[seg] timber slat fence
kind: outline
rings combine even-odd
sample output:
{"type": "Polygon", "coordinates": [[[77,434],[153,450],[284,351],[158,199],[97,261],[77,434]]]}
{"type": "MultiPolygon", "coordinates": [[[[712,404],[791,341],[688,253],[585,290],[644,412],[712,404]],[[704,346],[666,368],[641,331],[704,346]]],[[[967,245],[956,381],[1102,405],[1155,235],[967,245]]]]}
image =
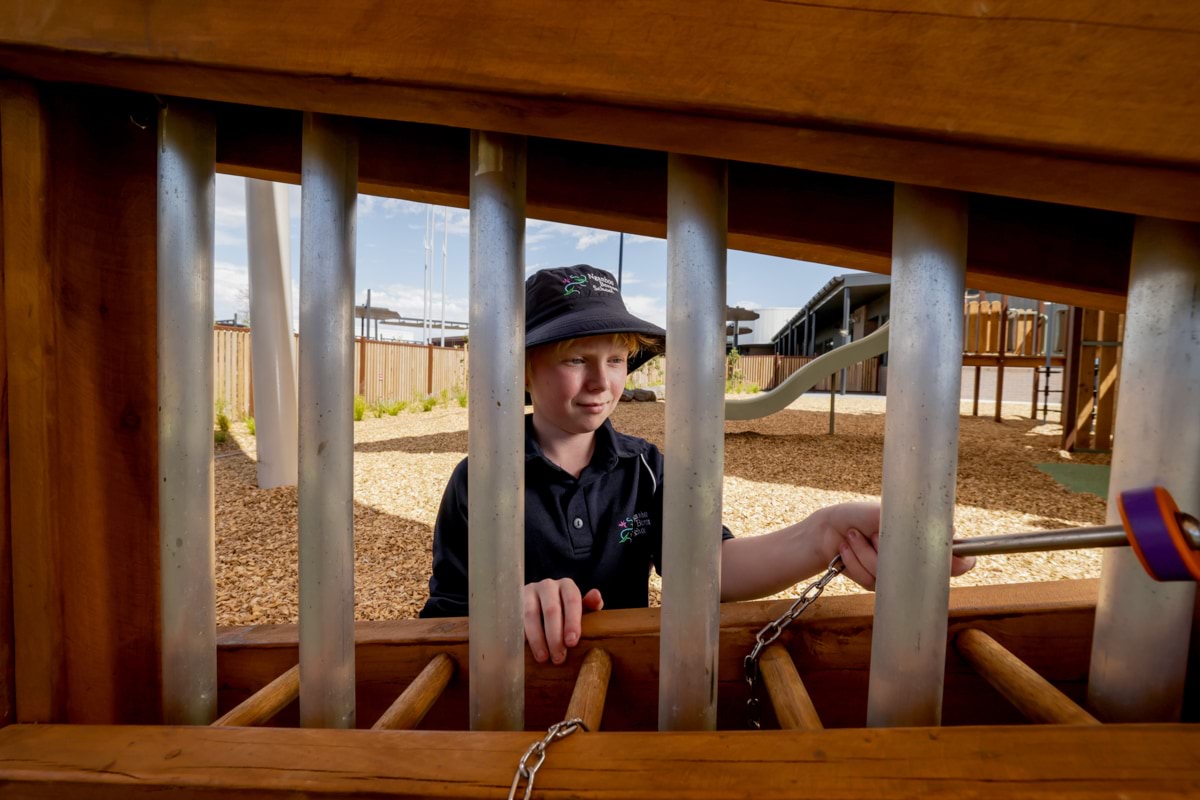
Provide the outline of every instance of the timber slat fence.
{"type": "MultiPolygon", "coordinates": [[[[355,337],[354,370],[357,394],[363,395],[368,403],[406,401],[467,387],[467,349],[372,340],[355,337]]],[[[253,367],[251,353],[251,331],[247,328],[214,325],[214,401],[224,400],[226,413],[233,417],[253,416],[253,367]]]]}

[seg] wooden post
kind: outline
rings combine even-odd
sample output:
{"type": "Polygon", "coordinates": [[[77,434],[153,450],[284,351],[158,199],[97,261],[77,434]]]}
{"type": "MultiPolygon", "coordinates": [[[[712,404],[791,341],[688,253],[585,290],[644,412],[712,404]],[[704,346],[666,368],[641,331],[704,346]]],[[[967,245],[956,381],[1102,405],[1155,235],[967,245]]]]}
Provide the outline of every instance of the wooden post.
{"type": "Polygon", "coordinates": [[[976,629],[968,628],[959,633],[955,640],[956,649],[976,670],[987,681],[1034,723],[1057,724],[1098,725],[1099,721],[1068,698],[1060,691],[984,632],[976,629]]]}
{"type": "Polygon", "coordinates": [[[1068,310],[1064,334],[1064,345],[1065,363],[1062,375],[1062,401],[1060,415],[1063,429],[1061,450],[1073,451],[1077,445],[1077,435],[1076,431],[1077,419],[1075,411],[1078,400],[1079,385],[1076,378],[1079,368],[1080,350],[1083,310],[1072,305],[1068,310]]]}
{"type": "Polygon", "coordinates": [[[586,656],[581,667],[566,714],[565,719],[581,718],[589,731],[598,731],[601,725],[608,686],[612,669],[611,656],[602,648],[593,648],[586,656]]]}
{"type": "Polygon", "coordinates": [[[981,376],[981,367],[977,365],[974,368],[974,384],[973,395],[972,416],[978,416],[981,376]]]}
{"type": "Polygon", "coordinates": [[[1032,384],[1033,388],[1032,394],[1031,419],[1037,419],[1037,403],[1039,390],[1040,372],[1038,367],[1034,367],[1032,384]]]}
{"type": "Polygon", "coordinates": [[[296,664],[250,697],[213,723],[212,727],[245,727],[265,724],[297,698],[299,694],[300,682],[300,666],[296,664]]]}
{"type": "Polygon", "coordinates": [[[9,449],[7,445],[9,433],[7,350],[5,297],[4,254],[3,194],[0,190],[0,442],[4,442],[0,449],[0,728],[16,722],[13,623],[13,600],[11,542],[9,449]]]}
{"type": "Polygon", "coordinates": [[[1099,312],[1099,341],[1104,342],[1099,347],[1099,364],[1096,419],[1094,441],[1094,448],[1102,450],[1112,449],[1112,436],[1114,424],[1116,391],[1119,372],[1119,354],[1118,345],[1119,315],[1112,312],[1099,312]]]}
{"type": "Polygon", "coordinates": [[[21,320],[7,330],[10,417],[21,421],[10,429],[10,459],[16,700],[18,721],[112,723],[158,722],[160,716],[159,571],[156,309],[157,275],[157,110],[152,100],[109,91],[6,81],[0,101],[4,220],[6,320],[21,320]],[[143,112],[148,125],[131,125],[130,115],[143,112]],[[69,436],[61,419],[69,408],[69,436]]]}
{"type": "Polygon", "coordinates": [[[367,354],[367,340],[365,336],[359,339],[359,364],[358,387],[358,394],[366,397],[367,354]]]}
{"type": "Polygon", "coordinates": [[[1005,357],[1008,349],[1007,341],[1008,333],[1008,296],[1003,294],[1001,304],[998,335],[997,354],[996,401],[994,413],[994,422],[1000,422],[1002,418],[1003,386],[1005,357]]]}
{"type": "Polygon", "coordinates": [[[427,387],[426,394],[429,395],[433,394],[434,354],[433,346],[431,343],[427,345],[428,356],[427,361],[427,387]]]}
{"type": "Polygon", "coordinates": [[[1083,309],[1080,333],[1079,358],[1077,372],[1072,377],[1076,383],[1076,405],[1074,409],[1075,429],[1075,447],[1081,449],[1091,449],[1093,445],[1093,419],[1097,345],[1087,343],[1097,341],[1099,334],[1099,311],[1092,309],[1083,309]]]}
{"type": "Polygon", "coordinates": [[[823,725],[790,655],[784,647],[777,642],[769,646],[763,651],[760,661],[761,674],[781,729],[790,730],[824,730],[823,725]]]}
{"type": "Polygon", "coordinates": [[[455,662],[445,653],[437,653],[413,681],[374,724],[371,730],[409,730],[417,727],[442,694],[455,673],[455,662]]]}

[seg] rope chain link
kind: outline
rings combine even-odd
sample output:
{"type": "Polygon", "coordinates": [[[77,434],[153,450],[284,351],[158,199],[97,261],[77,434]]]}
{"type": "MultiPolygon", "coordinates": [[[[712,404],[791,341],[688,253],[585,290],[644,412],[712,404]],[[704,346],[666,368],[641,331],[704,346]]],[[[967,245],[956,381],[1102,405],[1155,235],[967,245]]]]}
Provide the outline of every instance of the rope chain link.
{"type": "Polygon", "coordinates": [[[544,737],[529,747],[520,760],[508,796],[508,800],[515,800],[520,783],[524,779],[526,784],[523,800],[530,800],[536,774],[545,760],[547,747],[553,743],[568,736],[578,730],[589,731],[587,725],[578,717],[553,724],[544,737]],[[529,763],[532,758],[534,763],[529,763]]]}
{"type": "Polygon", "coordinates": [[[830,582],[845,570],[845,565],[840,555],[836,555],[830,562],[825,573],[817,580],[809,584],[783,614],[763,627],[756,635],[754,647],[743,661],[745,679],[749,687],[749,698],[747,702],[747,723],[754,729],[761,729],[761,705],[757,691],[760,675],[759,660],[764,649],[778,639],[786,628],[810,606],[819,597],[830,582]]]}

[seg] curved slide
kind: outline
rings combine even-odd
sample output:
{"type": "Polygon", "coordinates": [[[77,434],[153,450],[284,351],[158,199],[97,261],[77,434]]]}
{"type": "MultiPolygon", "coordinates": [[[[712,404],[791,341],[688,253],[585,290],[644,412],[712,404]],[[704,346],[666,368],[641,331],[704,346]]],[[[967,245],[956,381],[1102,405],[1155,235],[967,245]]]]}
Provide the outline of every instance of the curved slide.
{"type": "Polygon", "coordinates": [[[761,418],[782,410],[830,374],[863,360],[880,355],[888,350],[890,321],[862,339],[840,347],[813,360],[792,374],[771,391],[750,397],[726,400],[725,415],[727,420],[745,420],[761,418]]]}

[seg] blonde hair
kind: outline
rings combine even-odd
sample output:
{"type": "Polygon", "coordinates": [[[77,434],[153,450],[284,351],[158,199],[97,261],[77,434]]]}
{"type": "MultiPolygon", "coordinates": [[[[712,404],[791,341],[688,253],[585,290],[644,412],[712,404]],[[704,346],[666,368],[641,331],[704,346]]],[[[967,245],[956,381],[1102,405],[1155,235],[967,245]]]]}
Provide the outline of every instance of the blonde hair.
{"type": "MultiPolygon", "coordinates": [[[[623,346],[628,356],[632,356],[641,350],[649,350],[655,352],[661,351],[662,347],[661,339],[631,332],[620,332],[609,335],[611,343],[623,346]]],[[[559,357],[582,338],[592,338],[590,337],[576,337],[562,340],[544,345],[539,345],[534,347],[549,347],[553,346],[556,357],[559,357]]],[[[532,368],[527,349],[525,363],[525,377],[527,385],[532,379],[532,368]]]]}

